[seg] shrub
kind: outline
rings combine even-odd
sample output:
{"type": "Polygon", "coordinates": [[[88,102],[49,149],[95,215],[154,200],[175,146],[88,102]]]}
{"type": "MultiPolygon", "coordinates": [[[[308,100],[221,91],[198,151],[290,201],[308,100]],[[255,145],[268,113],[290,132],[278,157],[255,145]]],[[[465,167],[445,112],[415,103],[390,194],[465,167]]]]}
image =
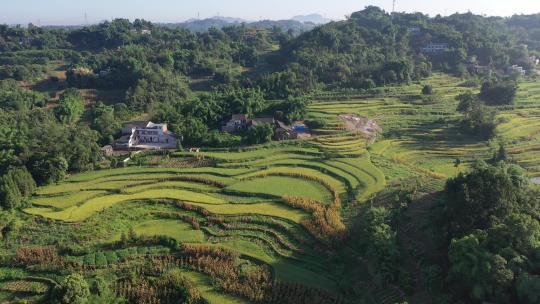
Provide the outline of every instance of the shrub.
{"type": "Polygon", "coordinates": [[[422,90],[422,94],[425,95],[432,95],[433,93],[433,87],[430,85],[425,85],[422,90]]]}
{"type": "Polygon", "coordinates": [[[270,124],[262,124],[258,125],[254,125],[249,127],[246,134],[246,142],[250,144],[261,144],[269,142],[272,138],[274,134],[273,126],[270,124]]]}
{"type": "Polygon", "coordinates": [[[509,105],[513,104],[517,91],[518,87],[516,82],[512,81],[486,81],[482,86],[480,95],[480,99],[484,101],[487,105],[509,105]]]}
{"type": "Polygon", "coordinates": [[[53,303],[70,304],[83,304],[88,303],[88,299],[90,295],[90,290],[89,285],[81,274],[72,274],[65,278],[63,282],[54,289],[53,294],[53,303]]]}
{"type": "Polygon", "coordinates": [[[304,122],[309,129],[313,130],[314,129],[321,129],[325,127],[326,125],[326,121],[322,119],[311,119],[304,122]]]}
{"type": "Polygon", "coordinates": [[[33,194],[36,188],[36,183],[26,168],[27,167],[21,167],[19,168],[11,168],[0,177],[0,207],[7,209],[17,208],[21,207],[25,199],[33,194]]]}

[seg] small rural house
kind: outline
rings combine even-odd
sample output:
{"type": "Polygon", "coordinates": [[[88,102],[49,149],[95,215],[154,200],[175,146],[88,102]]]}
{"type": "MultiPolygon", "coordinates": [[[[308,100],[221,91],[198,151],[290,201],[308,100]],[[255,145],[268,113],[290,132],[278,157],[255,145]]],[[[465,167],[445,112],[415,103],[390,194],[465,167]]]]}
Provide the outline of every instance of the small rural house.
{"type": "Polygon", "coordinates": [[[291,140],[298,139],[298,134],[292,127],[287,125],[280,121],[277,122],[278,127],[275,130],[274,139],[280,141],[287,140],[291,140]]]}
{"type": "Polygon", "coordinates": [[[114,151],[113,146],[109,145],[107,145],[101,148],[101,152],[102,152],[104,156],[109,157],[113,155],[114,151]]]}
{"type": "Polygon", "coordinates": [[[245,114],[234,114],[229,121],[225,123],[222,127],[222,132],[233,133],[235,133],[243,130],[247,128],[248,120],[248,116],[245,114]]]}
{"type": "Polygon", "coordinates": [[[272,117],[266,117],[249,119],[247,114],[233,114],[230,120],[224,124],[221,128],[222,132],[233,133],[237,133],[246,129],[251,126],[263,124],[275,124],[276,120],[272,117]]]}
{"type": "Polygon", "coordinates": [[[511,65],[513,66],[508,67],[506,72],[507,72],[508,75],[518,74],[523,76],[527,74],[526,73],[527,71],[521,66],[515,65],[511,65]]]}
{"type": "Polygon", "coordinates": [[[126,124],[122,129],[122,137],[116,141],[115,146],[118,148],[131,149],[131,148],[138,149],[172,149],[176,148],[177,144],[180,139],[174,134],[167,129],[167,124],[159,123],[154,123],[150,121],[140,121],[126,124]]]}

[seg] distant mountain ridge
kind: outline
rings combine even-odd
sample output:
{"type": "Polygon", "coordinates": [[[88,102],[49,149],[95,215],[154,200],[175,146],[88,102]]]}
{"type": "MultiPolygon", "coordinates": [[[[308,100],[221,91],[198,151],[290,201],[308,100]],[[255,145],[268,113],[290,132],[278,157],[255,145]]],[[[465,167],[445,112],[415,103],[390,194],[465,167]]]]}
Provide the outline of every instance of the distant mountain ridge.
{"type": "Polygon", "coordinates": [[[312,23],[320,25],[320,24],[324,24],[328,23],[332,21],[331,19],[326,18],[319,14],[310,14],[308,15],[303,15],[295,16],[291,19],[293,20],[305,23],[312,23]]]}
{"type": "MultiPolygon", "coordinates": [[[[257,21],[234,17],[222,16],[214,16],[209,18],[201,19],[192,18],[182,22],[173,23],[157,22],[155,24],[171,28],[183,28],[193,32],[205,32],[214,27],[220,29],[227,26],[244,24],[248,26],[259,28],[270,29],[274,27],[278,27],[285,31],[292,30],[295,35],[311,30],[318,26],[331,22],[332,20],[324,17],[320,14],[297,15],[290,19],[278,20],[270,20],[268,19],[257,21]]],[[[44,26],[44,28],[53,29],[79,29],[89,25],[84,25],[50,25],[44,26]]]]}
{"type": "Polygon", "coordinates": [[[271,20],[251,21],[239,18],[225,17],[217,16],[212,18],[202,19],[192,19],[179,23],[165,23],[160,25],[172,28],[183,28],[193,32],[203,32],[207,31],[211,28],[222,28],[227,26],[243,24],[247,26],[259,28],[270,29],[274,27],[278,27],[285,31],[292,31],[295,35],[311,30],[317,26],[317,24],[312,22],[304,22],[296,20],[271,20]]]}
{"type": "Polygon", "coordinates": [[[221,16],[215,16],[208,19],[219,20],[229,23],[248,23],[253,22],[252,20],[248,20],[246,19],[233,17],[221,16]]]}

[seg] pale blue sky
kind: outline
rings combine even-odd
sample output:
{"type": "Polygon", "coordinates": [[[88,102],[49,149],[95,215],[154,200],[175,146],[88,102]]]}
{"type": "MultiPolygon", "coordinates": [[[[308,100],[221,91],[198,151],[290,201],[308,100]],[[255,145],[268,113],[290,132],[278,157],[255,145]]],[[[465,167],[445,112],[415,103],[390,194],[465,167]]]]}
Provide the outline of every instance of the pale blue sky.
{"type": "MultiPolygon", "coordinates": [[[[119,17],[132,19],[141,18],[157,22],[177,22],[196,17],[200,13],[201,19],[217,15],[237,17],[255,20],[262,19],[287,19],[295,15],[314,13],[319,13],[333,19],[343,19],[344,15],[361,9],[368,5],[377,5],[389,11],[392,7],[392,0],[83,0],[0,0],[0,23],[17,24],[25,24],[29,22],[45,24],[84,24],[84,13],[87,12],[89,23],[119,17]]],[[[471,11],[479,14],[508,16],[517,13],[524,13],[528,14],[540,12],[540,0],[397,0],[396,10],[410,12],[419,11],[433,15],[439,14],[446,15],[456,12],[464,12],[471,11]]]]}

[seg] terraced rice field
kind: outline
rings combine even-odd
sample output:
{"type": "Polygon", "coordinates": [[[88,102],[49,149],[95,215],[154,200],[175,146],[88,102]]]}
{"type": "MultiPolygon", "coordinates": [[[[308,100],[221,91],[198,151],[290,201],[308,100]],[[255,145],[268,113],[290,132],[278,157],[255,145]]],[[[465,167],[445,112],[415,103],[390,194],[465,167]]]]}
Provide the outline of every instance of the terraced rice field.
{"type": "MultiPolygon", "coordinates": [[[[349,99],[342,101],[325,101],[313,104],[311,108],[311,116],[330,121],[330,130],[325,130],[326,137],[316,139],[331,150],[337,141],[340,145],[353,146],[355,141],[352,136],[344,133],[337,117],[340,114],[354,114],[361,117],[375,119],[384,130],[375,143],[368,148],[372,158],[383,159],[406,168],[412,176],[416,174],[442,180],[455,175],[474,161],[481,159],[487,160],[500,145],[504,144],[514,160],[529,171],[532,176],[540,176],[540,82],[534,81],[521,82],[515,106],[509,109],[502,107],[497,109],[499,122],[496,139],[490,142],[482,142],[461,133],[457,124],[460,116],[455,110],[457,106],[456,96],[468,89],[459,86],[461,80],[445,75],[437,74],[420,84],[392,88],[381,97],[364,97],[360,99],[349,99]],[[418,95],[424,84],[431,84],[435,89],[434,103],[424,104],[418,95]],[[453,164],[458,157],[462,165],[457,167],[453,164]]],[[[386,170],[387,176],[394,175],[386,170]]]]}
{"type": "MultiPolygon", "coordinates": [[[[372,164],[363,143],[364,139],[355,137],[347,150],[341,151],[337,142],[331,158],[328,154],[331,147],[318,142],[277,143],[234,152],[201,152],[197,157],[214,160],[216,166],[186,169],[149,167],[132,167],[92,172],[73,176],[61,184],[42,187],[32,200],[33,206],[24,210],[29,214],[84,226],[108,219],[112,228],[92,236],[98,242],[116,242],[130,229],[137,235],[148,237],[161,235],[173,238],[181,243],[197,246],[210,245],[229,249],[247,258],[270,266],[276,279],[285,282],[297,283],[333,292],[337,290],[337,277],[326,267],[324,254],[316,248],[321,246],[320,235],[303,227],[313,219],[312,210],[291,204],[291,198],[303,198],[323,208],[336,208],[329,206],[355,205],[384,187],[386,181],[383,173],[372,164]],[[140,215],[133,217],[134,210],[140,210],[140,215]]],[[[211,303],[243,303],[243,299],[218,294],[208,283],[208,279],[193,272],[188,272],[211,303]]],[[[79,263],[97,261],[97,257],[72,257],[79,263]]],[[[184,158],[189,153],[178,152],[171,157],[184,158]]]]}
{"type": "Polygon", "coordinates": [[[506,144],[508,151],[515,161],[530,172],[532,176],[540,176],[540,82],[527,82],[521,84],[518,93],[516,101],[516,106],[512,109],[500,114],[498,118],[503,121],[498,125],[498,131],[503,140],[506,144]]]}

